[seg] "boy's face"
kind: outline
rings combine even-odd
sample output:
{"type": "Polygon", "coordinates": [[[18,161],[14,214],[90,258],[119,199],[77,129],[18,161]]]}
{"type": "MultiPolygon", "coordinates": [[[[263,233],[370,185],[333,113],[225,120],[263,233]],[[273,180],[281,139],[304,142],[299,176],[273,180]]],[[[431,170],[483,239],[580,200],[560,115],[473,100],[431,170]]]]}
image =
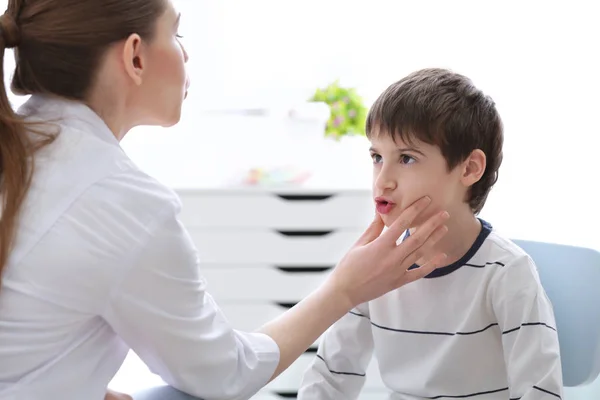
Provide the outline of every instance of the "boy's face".
{"type": "Polygon", "coordinates": [[[371,147],[370,151],[373,162],[373,194],[375,199],[377,211],[381,216],[386,226],[390,226],[407,207],[420,198],[427,195],[431,198],[432,203],[416,220],[413,227],[417,227],[435,213],[445,209],[450,214],[459,207],[469,207],[465,201],[468,189],[465,179],[465,164],[461,163],[451,171],[448,170],[447,163],[438,147],[415,140],[410,145],[394,139],[387,133],[375,134],[371,137],[371,147]]]}

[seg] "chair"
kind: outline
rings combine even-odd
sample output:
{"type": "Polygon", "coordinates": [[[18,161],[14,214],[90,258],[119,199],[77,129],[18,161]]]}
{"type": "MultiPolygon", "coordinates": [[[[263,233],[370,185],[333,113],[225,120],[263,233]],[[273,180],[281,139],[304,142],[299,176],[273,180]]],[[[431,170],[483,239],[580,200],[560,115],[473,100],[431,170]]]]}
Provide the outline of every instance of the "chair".
{"type": "Polygon", "coordinates": [[[537,266],[542,284],[553,305],[561,350],[561,354],[564,386],[571,387],[586,385],[594,381],[600,373],[600,252],[591,249],[571,246],[522,240],[513,241],[530,255],[537,266]]]}

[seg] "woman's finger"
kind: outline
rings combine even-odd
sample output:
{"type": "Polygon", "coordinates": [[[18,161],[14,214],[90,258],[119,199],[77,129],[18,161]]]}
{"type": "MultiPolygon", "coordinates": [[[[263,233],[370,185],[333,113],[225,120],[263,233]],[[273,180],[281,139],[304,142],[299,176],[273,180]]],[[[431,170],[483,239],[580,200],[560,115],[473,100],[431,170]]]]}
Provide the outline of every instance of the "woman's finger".
{"type": "Polygon", "coordinates": [[[361,236],[358,240],[355,245],[366,245],[374,240],[379,237],[384,227],[384,224],[382,220],[380,215],[376,212],[375,218],[366,230],[361,236]]]}
{"type": "Polygon", "coordinates": [[[408,238],[397,245],[393,255],[397,262],[403,264],[407,268],[422,257],[426,256],[432,250],[434,245],[447,233],[448,228],[443,223],[449,218],[449,214],[445,211],[437,214],[431,217],[412,234],[408,238]]]}
{"type": "Polygon", "coordinates": [[[417,250],[418,259],[413,263],[422,266],[431,259],[435,252],[435,247],[438,242],[444,237],[448,230],[447,226],[443,225],[434,230],[434,232],[430,235],[428,239],[423,246],[417,250]]]}
{"type": "Polygon", "coordinates": [[[386,232],[381,235],[382,241],[386,244],[395,245],[402,234],[411,227],[413,222],[420,213],[428,207],[432,200],[427,196],[425,196],[413,203],[401,213],[397,220],[390,226],[386,232]]]}
{"type": "Polygon", "coordinates": [[[397,287],[400,287],[404,285],[415,281],[419,279],[423,278],[428,275],[436,269],[444,265],[447,258],[446,254],[442,253],[437,255],[423,265],[418,268],[406,271],[402,277],[397,283],[397,287]]]}
{"type": "Polygon", "coordinates": [[[399,276],[398,281],[400,287],[403,283],[411,282],[419,277],[425,276],[436,268],[444,265],[435,263],[440,260],[437,257],[444,257],[441,259],[442,263],[446,259],[445,255],[438,254],[432,258],[430,256],[427,262],[422,261],[428,259],[427,254],[431,254],[436,243],[447,233],[448,229],[446,226],[441,226],[436,229],[428,238],[424,246],[421,247],[411,253],[403,259],[395,262],[401,263],[402,267],[398,272],[399,276]],[[421,267],[411,270],[408,269],[416,263],[421,267]],[[408,280],[407,276],[415,276],[415,278],[408,280]],[[419,270],[419,273],[411,274],[412,272],[419,270]]]}

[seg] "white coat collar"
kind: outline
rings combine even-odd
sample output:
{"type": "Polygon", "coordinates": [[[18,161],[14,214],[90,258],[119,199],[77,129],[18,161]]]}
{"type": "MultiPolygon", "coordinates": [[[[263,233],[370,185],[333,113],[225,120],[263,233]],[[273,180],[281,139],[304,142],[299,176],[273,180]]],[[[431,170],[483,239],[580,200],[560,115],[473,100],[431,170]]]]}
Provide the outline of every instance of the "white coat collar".
{"type": "Polygon", "coordinates": [[[36,94],[31,96],[18,110],[18,114],[37,120],[51,122],[55,122],[60,125],[65,125],[94,134],[104,141],[119,146],[119,142],[103,120],[89,107],[83,103],[46,95],[40,95],[36,94]]]}

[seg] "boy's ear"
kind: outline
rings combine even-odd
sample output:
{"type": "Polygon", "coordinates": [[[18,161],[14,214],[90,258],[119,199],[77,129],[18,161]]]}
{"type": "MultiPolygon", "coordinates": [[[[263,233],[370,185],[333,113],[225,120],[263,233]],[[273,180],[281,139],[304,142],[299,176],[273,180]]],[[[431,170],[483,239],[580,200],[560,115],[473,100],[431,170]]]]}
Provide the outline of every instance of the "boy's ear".
{"type": "Polygon", "coordinates": [[[462,182],[466,187],[470,187],[480,180],[485,171],[486,165],[486,157],[484,152],[479,149],[475,149],[463,163],[463,170],[461,178],[462,182]]]}

